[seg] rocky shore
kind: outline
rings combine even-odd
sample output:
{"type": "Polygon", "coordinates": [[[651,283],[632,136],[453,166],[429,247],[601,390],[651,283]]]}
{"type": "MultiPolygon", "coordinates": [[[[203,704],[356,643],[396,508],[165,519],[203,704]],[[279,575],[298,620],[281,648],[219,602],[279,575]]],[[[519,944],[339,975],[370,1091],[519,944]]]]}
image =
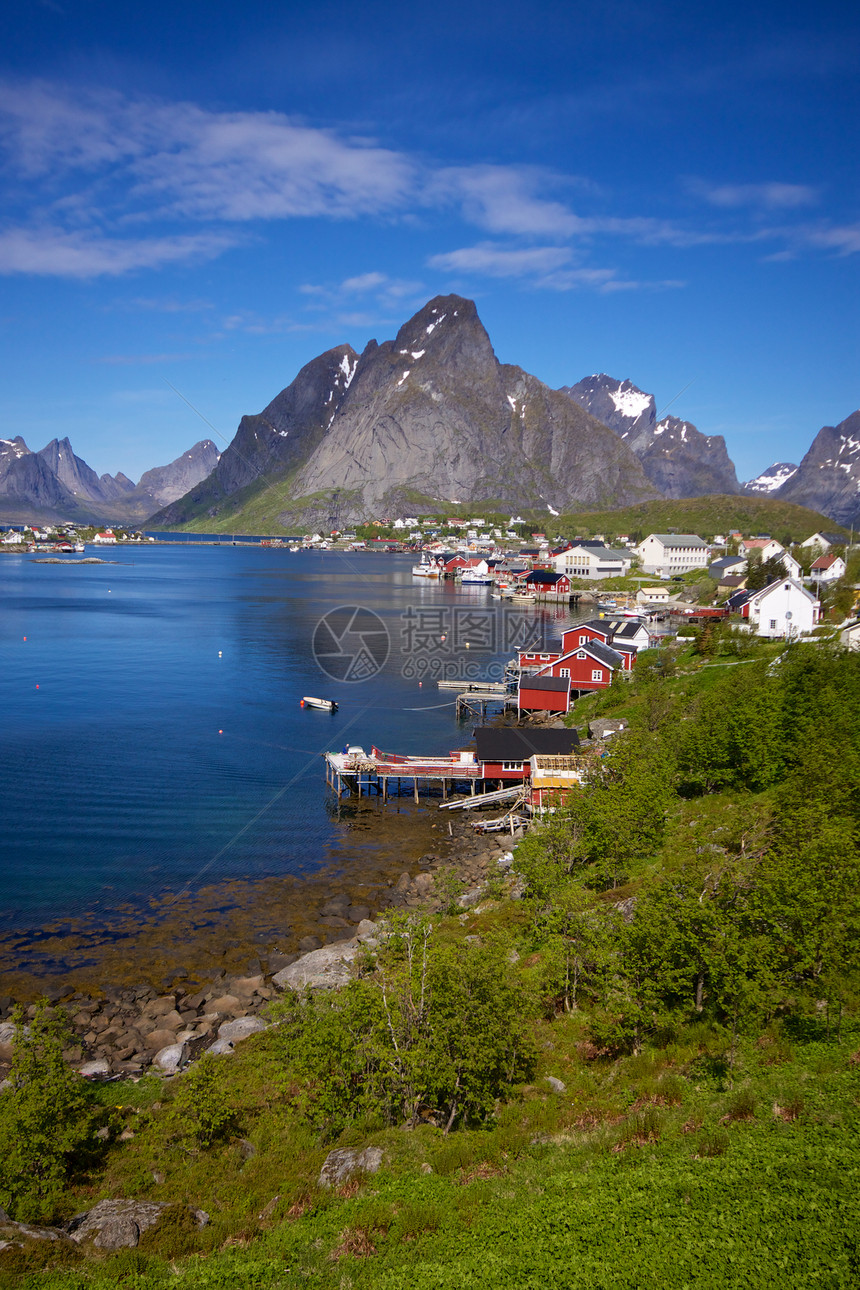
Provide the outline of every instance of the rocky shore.
{"type": "Polygon", "coordinates": [[[349,977],[349,966],[363,943],[374,945],[380,917],[392,909],[439,910],[459,888],[461,904],[476,903],[487,880],[504,873],[509,860],[510,835],[481,836],[461,820],[438,853],[425,853],[411,872],[405,870],[377,890],[372,904],[358,903],[349,891],[333,892],[306,911],[306,931],[293,950],[272,949],[247,961],[241,970],[229,972],[222,968],[201,982],[199,971],[180,966],[159,980],[143,979],[134,984],[100,984],[78,989],[72,980],[49,981],[18,998],[0,994],[0,1081],[6,1077],[11,1059],[14,1028],[11,1018],[17,1003],[23,1005],[25,1019],[35,1014],[34,993],[66,1012],[75,1039],[63,1055],[83,1076],[93,1079],[137,1078],[150,1068],[169,1075],[209,1050],[216,1054],[228,1053],[238,1041],[265,1027],[264,1009],[283,989],[339,985],[349,977]]]}

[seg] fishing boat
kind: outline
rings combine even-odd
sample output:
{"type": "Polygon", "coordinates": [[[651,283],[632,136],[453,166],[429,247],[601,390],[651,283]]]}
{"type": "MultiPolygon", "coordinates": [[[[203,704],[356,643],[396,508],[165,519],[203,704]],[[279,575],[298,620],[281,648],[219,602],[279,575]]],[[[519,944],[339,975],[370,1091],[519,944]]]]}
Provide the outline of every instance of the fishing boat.
{"type": "Polygon", "coordinates": [[[413,576],[432,578],[440,578],[442,571],[439,565],[423,556],[421,561],[418,565],[413,565],[411,571],[413,576]]]}
{"type": "Polygon", "coordinates": [[[304,696],[301,701],[301,706],[324,710],[334,713],[338,710],[338,706],[337,701],[308,696],[304,696]]]}
{"type": "Polygon", "coordinates": [[[491,572],[483,573],[474,568],[465,568],[462,573],[460,581],[464,585],[492,585],[494,580],[491,572]]]}

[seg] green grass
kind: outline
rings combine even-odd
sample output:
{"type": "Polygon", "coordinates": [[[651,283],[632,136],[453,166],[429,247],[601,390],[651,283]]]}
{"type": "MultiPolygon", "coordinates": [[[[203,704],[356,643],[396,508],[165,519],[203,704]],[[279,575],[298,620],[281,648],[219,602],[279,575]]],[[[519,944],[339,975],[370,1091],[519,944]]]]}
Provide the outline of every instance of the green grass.
{"type": "MultiPolygon", "coordinates": [[[[184,1161],[167,1151],[159,1162],[169,1181],[142,1189],[157,1197],[202,1204],[213,1216],[203,1233],[171,1231],[169,1249],[155,1234],[139,1248],[63,1269],[38,1271],[6,1257],[0,1285],[76,1288],[129,1284],[142,1290],[168,1285],[215,1287],[370,1286],[394,1290],[455,1287],[682,1287],[856,1285],[860,1268],[856,1216],[860,1161],[857,1071],[849,1057],[855,1041],[793,1043],[776,1030],[746,1046],[732,1083],[709,1055],[716,1036],[691,1029],[665,1048],[615,1062],[585,1061],[578,1055],[579,1024],[575,1016],[546,1026],[546,1064],[566,1079],[566,1093],[553,1095],[541,1077],[500,1114],[494,1128],[444,1138],[439,1129],[391,1130],[368,1136],[386,1151],[383,1171],[336,1196],[316,1189],[315,1178],[324,1153],[286,1121],[257,1107],[256,1155],[247,1160],[234,1142],[184,1161]]],[[[249,1095],[250,1056],[224,1068],[231,1092],[249,1095]]],[[[111,1195],[140,1191],[127,1171],[108,1171],[111,1195]]]]}

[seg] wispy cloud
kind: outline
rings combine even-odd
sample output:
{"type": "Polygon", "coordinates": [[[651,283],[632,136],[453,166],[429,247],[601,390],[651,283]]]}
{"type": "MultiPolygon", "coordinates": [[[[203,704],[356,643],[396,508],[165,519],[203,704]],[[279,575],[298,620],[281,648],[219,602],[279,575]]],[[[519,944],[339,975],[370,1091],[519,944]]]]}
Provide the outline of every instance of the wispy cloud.
{"type": "MultiPolygon", "coordinates": [[[[606,209],[611,196],[580,178],[525,164],[446,166],[344,131],[314,126],[279,112],[216,112],[193,103],[131,98],[115,91],[73,90],[45,82],[0,82],[0,156],[5,184],[6,227],[0,226],[0,274],[30,274],[85,279],[210,259],[251,238],[248,224],[299,219],[402,221],[458,220],[492,239],[429,257],[428,266],[436,270],[478,274],[560,289],[628,290],[652,284],[625,279],[616,269],[586,264],[600,241],[683,249],[706,245],[760,243],[770,259],[814,252],[844,255],[860,252],[855,226],[800,222],[820,197],[812,185],[776,181],[733,184],[694,179],[681,182],[706,208],[688,220],[606,209]]],[[[425,289],[422,283],[371,270],[337,283],[303,287],[309,307],[333,314],[349,300],[351,314],[383,319],[425,289]]],[[[241,321],[223,326],[282,329],[303,324],[280,318],[273,323],[241,321]]],[[[143,304],[139,307],[184,313],[195,305],[143,304]]]]}
{"type": "Polygon", "coordinates": [[[567,247],[515,247],[487,242],[431,257],[430,267],[465,276],[487,276],[497,278],[526,279],[535,287],[559,291],[584,289],[605,293],[646,289],[662,289],[683,287],[685,283],[679,280],[639,281],[622,278],[614,268],[591,267],[573,264],[573,252],[567,247]]]}
{"type": "Polygon", "coordinates": [[[558,178],[539,168],[521,166],[476,165],[469,167],[443,168],[429,178],[425,191],[425,200],[432,204],[453,204],[459,207],[468,221],[492,233],[561,238],[574,237],[580,230],[580,220],[566,205],[545,195],[546,191],[559,183],[558,178]]]}
{"type": "Polygon", "coordinates": [[[124,239],[39,227],[10,229],[0,233],[0,274],[25,274],[85,279],[100,276],[116,276],[140,269],[160,268],[168,264],[215,258],[237,240],[219,233],[206,233],[137,239],[124,239]]]}
{"type": "Polygon", "coordinates": [[[491,277],[508,278],[540,276],[558,269],[570,262],[573,254],[568,247],[550,246],[517,248],[490,242],[485,242],[431,257],[428,263],[431,268],[452,272],[475,273],[491,277]]]}
{"type": "Polygon", "coordinates": [[[799,209],[817,204],[820,199],[819,190],[809,185],[775,182],[736,184],[712,184],[699,180],[691,180],[688,184],[689,190],[713,206],[726,209],[755,208],[767,211],[799,209]]]}

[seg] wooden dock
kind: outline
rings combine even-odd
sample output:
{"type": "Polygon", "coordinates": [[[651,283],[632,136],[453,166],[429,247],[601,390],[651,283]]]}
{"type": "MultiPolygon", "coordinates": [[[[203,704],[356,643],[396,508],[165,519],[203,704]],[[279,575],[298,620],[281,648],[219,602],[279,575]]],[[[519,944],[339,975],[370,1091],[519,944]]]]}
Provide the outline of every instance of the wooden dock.
{"type": "Polygon", "coordinates": [[[361,796],[366,793],[379,795],[385,803],[391,795],[402,796],[404,780],[408,791],[410,783],[415,802],[419,801],[419,784],[428,794],[436,786],[445,802],[456,785],[467,786],[474,796],[476,782],[482,778],[483,770],[473,753],[458,753],[445,757],[411,757],[386,754],[373,747],[369,753],[357,746],[351,746],[341,753],[325,753],[327,781],[341,799],[345,791],[361,796]]]}

